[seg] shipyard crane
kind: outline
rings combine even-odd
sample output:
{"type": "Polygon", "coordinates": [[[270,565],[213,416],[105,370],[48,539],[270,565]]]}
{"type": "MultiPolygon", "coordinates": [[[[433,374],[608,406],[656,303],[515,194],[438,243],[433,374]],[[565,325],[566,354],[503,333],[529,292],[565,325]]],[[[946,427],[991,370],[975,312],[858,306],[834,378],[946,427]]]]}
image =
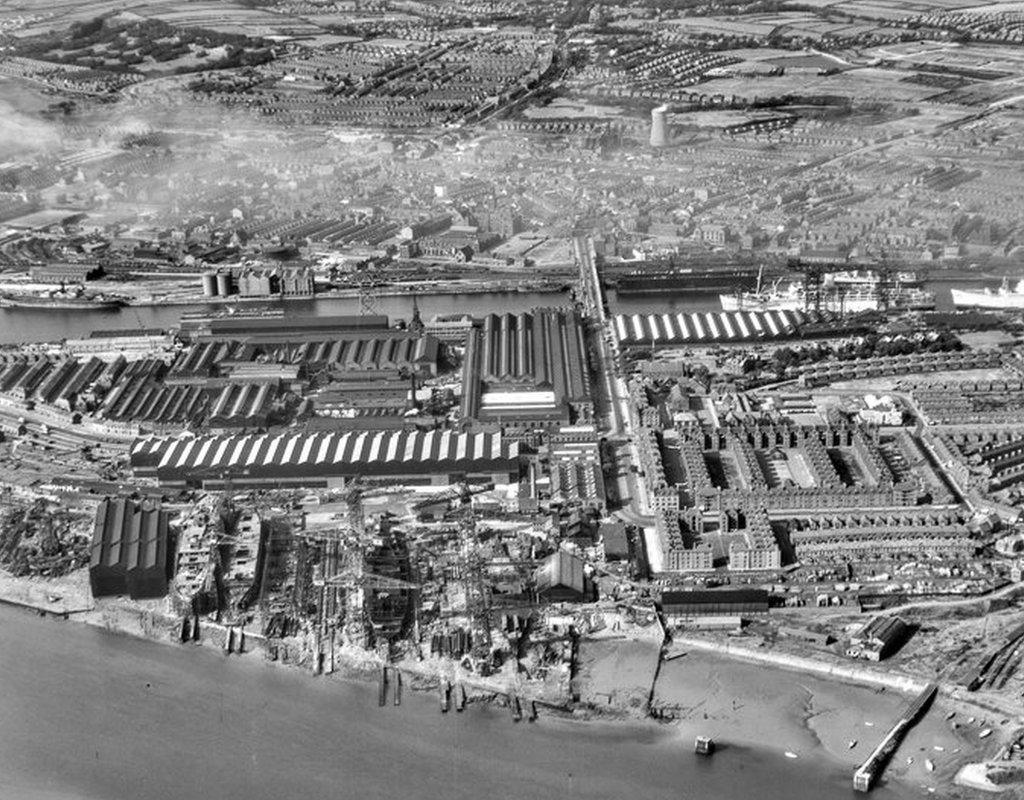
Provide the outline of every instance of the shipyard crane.
{"type": "Polygon", "coordinates": [[[419,590],[421,585],[414,582],[393,577],[377,574],[366,569],[362,552],[348,552],[342,558],[340,568],[334,575],[323,579],[322,584],[326,586],[335,586],[343,588],[354,588],[398,591],[405,590],[419,590]]]}
{"type": "Polygon", "coordinates": [[[471,506],[467,504],[463,510],[459,528],[460,540],[460,569],[465,586],[467,612],[473,622],[478,623],[483,629],[488,650],[492,646],[491,627],[491,607],[490,596],[484,577],[484,562],[478,550],[479,542],[476,529],[476,520],[471,506]]]}
{"type": "MultiPolygon", "coordinates": [[[[804,310],[808,312],[821,312],[823,303],[824,276],[833,273],[846,271],[858,265],[831,262],[825,263],[804,261],[798,258],[793,258],[788,261],[789,268],[802,274],[804,294],[804,310]]],[[[870,265],[860,264],[858,268],[867,268],[877,276],[873,289],[879,310],[887,310],[893,306],[900,292],[900,273],[883,253],[878,262],[870,265]]],[[[840,313],[845,313],[845,296],[841,287],[839,292],[840,313]]]]}
{"type": "Polygon", "coordinates": [[[370,259],[360,264],[355,274],[354,280],[357,287],[360,306],[360,316],[367,316],[375,315],[380,313],[377,301],[379,294],[379,287],[383,282],[383,274],[381,270],[382,262],[377,259],[370,259]]]}

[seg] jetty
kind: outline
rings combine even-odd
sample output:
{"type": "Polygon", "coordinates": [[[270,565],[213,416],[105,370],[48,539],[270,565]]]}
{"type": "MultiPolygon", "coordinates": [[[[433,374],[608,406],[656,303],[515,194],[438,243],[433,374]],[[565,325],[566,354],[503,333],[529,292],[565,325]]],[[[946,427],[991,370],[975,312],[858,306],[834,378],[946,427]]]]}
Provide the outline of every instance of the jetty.
{"type": "Polygon", "coordinates": [[[938,685],[933,683],[928,685],[908,707],[882,740],[858,769],[854,772],[853,779],[854,789],[861,792],[869,792],[878,779],[905,736],[921,718],[930,706],[938,691],[938,685]]]}

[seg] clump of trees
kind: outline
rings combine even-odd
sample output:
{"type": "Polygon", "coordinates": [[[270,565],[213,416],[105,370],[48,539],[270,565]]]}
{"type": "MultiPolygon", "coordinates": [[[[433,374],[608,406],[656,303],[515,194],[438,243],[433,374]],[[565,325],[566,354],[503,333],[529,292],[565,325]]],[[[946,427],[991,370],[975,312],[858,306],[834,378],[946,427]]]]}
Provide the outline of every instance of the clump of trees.
{"type": "Polygon", "coordinates": [[[744,374],[749,374],[770,370],[781,376],[791,369],[828,360],[851,360],[908,355],[918,353],[931,353],[961,351],[965,347],[956,335],[948,330],[931,335],[914,337],[900,336],[892,337],[868,334],[860,338],[835,345],[820,343],[799,347],[783,346],[776,349],[769,358],[751,357],[743,365],[744,374]]]}
{"type": "Polygon", "coordinates": [[[175,72],[183,73],[204,69],[225,69],[262,64],[275,58],[271,42],[239,34],[225,33],[198,28],[178,28],[156,18],[127,23],[118,22],[110,18],[99,16],[90,20],[74,23],[65,34],[53,33],[25,39],[17,45],[19,55],[59,63],[116,71],[128,70],[151,59],[158,63],[168,62],[194,53],[201,63],[179,66],[175,72]],[[224,47],[225,55],[207,61],[211,50],[224,47]]]}

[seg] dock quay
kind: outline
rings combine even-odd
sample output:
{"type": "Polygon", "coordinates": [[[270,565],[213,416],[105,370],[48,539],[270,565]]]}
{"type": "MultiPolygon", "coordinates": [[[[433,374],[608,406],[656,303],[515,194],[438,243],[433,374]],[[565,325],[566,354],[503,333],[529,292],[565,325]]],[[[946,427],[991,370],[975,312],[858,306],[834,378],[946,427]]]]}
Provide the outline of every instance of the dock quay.
{"type": "Polygon", "coordinates": [[[938,684],[932,683],[927,686],[908,707],[867,759],[854,773],[853,782],[854,790],[868,793],[881,775],[892,756],[908,732],[928,710],[938,691],[938,684]]]}

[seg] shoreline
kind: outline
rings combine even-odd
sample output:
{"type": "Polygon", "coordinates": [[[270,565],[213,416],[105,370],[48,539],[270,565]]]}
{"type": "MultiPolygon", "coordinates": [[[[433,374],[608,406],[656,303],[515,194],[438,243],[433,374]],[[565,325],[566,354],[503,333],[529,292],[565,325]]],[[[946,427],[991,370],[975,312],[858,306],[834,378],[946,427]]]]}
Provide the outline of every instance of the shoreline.
{"type": "MultiPolygon", "coordinates": [[[[569,703],[562,707],[539,696],[519,695],[525,719],[532,721],[534,710],[544,719],[612,725],[635,724],[678,742],[683,751],[690,751],[695,735],[713,735],[723,748],[754,748],[774,757],[825,758],[836,775],[851,771],[883,734],[893,710],[892,695],[880,695],[855,678],[819,665],[816,672],[778,663],[777,658],[752,659],[744,648],[718,646],[711,642],[690,643],[677,637],[675,642],[695,651],[667,662],[659,657],[649,706],[644,709],[569,703]],[[661,719],[649,713],[673,696],[693,697],[692,706],[661,719]],[[857,738],[857,729],[865,741],[855,749],[844,746],[857,738]],[[870,716],[878,722],[864,721],[857,714],[870,716]]],[[[94,603],[88,607],[48,602],[12,596],[10,581],[45,588],[44,582],[6,577],[0,584],[0,604],[24,613],[51,616],[118,635],[170,645],[212,646],[228,656],[224,643],[229,626],[206,621],[201,642],[180,642],[175,635],[182,621],[162,610],[120,601],[94,603]]],[[[955,778],[967,765],[984,760],[979,741],[966,739],[966,731],[951,732],[933,711],[929,724],[911,735],[886,771],[883,784],[907,790],[927,779],[936,788],[953,789],[955,778]],[[931,774],[923,772],[924,756],[908,758],[917,765],[903,764],[907,753],[931,748],[930,742],[941,742],[934,749],[961,755],[950,762],[947,756],[932,756],[941,765],[931,774]]],[[[483,702],[511,711],[508,684],[463,676],[453,681],[450,666],[430,658],[424,662],[400,662],[386,666],[401,673],[403,688],[420,693],[436,692],[446,679],[465,690],[466,707],[483,702]]],[[[332,660],[332,669],[319,674],[308,663],[268,657],[268,641],[260,634],[246,632],[247,650],[242,654],[247,662],[289,667],[318,676],[366,686],[379,679],[382,664],[375,653],[346,647],[332,660]]],[[[1005,740],[1010,730],[1002,727],[984,748],[988,749],[1005,740]]],[[[278,646],[286,653],[296,640],[282,640],[278,646]]],[[[946,696],[942,702],[970,703],[946,696]]],[[[907,698],[901,694],[897,705],[905,705],[907,698]]],[[[453,691],[452,711],[458,711],[453,691]]]]}

